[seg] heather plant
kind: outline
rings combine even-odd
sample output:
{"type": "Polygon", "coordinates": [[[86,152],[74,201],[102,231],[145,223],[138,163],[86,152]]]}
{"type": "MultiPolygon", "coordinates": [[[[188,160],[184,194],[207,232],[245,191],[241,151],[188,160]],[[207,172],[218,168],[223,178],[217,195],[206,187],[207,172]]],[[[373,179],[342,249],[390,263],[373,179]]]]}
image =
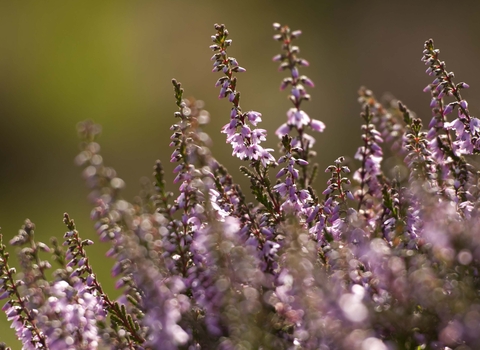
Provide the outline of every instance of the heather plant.
{"type": "Polygon", "coordinates": [[[63,218],[67,230],[61,243],[54,239],[48,244],[35,240],[35,226],[28,219],[10,243],[18,248],[20,271],[10,265],[8,252],[0,237],[0,299],[7,300],[2,308],[25,349],[354,349],[365,350],[424,349],[480,349],[480,247],[479,174],[476,156],[480,151],[480,121],[471,114],[460,92],[469,85],[454,82],[454,74],[448,71],[431,39],[425,43],[422,60],[433,80],[423,91],[430,93],[432,116],[428,126],[402,103],[391,97],[382,105],[366,87],[359,90],[362,124],[358,151],[350,162],[342,155],[327,166],[315,164],[314,135],[325,130],[324,122],[307,115],[305,102],[311,98],[306,89],[315,87],[311,79],[299,72],[310,63],[299,57],[299,48],[293,44],[302,32],[274,23],[275,39],[280,42],[282,52],[273,58],[288,75],[281,81],[280,90],[287,90],[292,105],[275,134],[279,138],[278,152],[262,146],[268,132],[259,127],[263,116],[257,111],[242,111],[236,77],[246,71],[229,52],[232,42],[224,25],[215,25],[212,48],[213,71],[222,74],[215,85],[220,88],[219,98],[228,100],[232,107],[222,129],[243,174],[251,181],[248,195],[211,153],[211,138],[201,129],[210,119],[202,101],[184,97],[182,85],[173,79],[176,123],[171,127],[171,162],[175,164],[175,193],[166,186],[162,162],[155,162],[153,184],[146,184],[132,203],[121,197],[124,182],[111,167],[105,166],[97,140],[101,128],[89,120],[77,125],[82,150],[75,160],[82,168],[94,207],[91,215],[100,240],[111,245],[106,255],[114,261],[112,272],[122,296],[114,301],[105,293],[89,261],[88,248],[94,242],[81,238],[73,220],[66,213],[63,218]],[[326,185],[315,189],[314,182],[318,169],[324,167],[330,176],[326,185]],[[396,160],[396,166],[389,170],[381,164],[386,156],[396,160]],[[451,121],[448,117],[456,111],[459,116],[451,121]]]}

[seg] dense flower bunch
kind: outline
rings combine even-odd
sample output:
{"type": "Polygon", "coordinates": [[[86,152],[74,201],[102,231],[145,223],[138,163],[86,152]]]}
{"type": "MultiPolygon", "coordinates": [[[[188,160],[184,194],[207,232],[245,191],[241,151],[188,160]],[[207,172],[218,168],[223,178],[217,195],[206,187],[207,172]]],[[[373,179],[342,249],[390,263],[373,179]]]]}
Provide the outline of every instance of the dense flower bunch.
{"type": "Polygon", "coordinates": [[[309,63],[298,56],[300,49],[292,44],[302,33],[276,23],[274,39],[281,42],[282,53],[273,58],[290,75],[283,79],[279,89],[291,89],[288,97],[294,106],[286,112],[287,119],[275,132],[280,139],[278,159],[272,149],[262,148],[268,131],[258,128],[262,114],[255,111],[242,112],[236,74],[247,71],[227,52],[232,43],[225,25],[216,25],[212,44],[214,71],[223,73],[216,85],[221,88],[219,97],[231,102],[230,121],[221,129],[235,156],[245,162],[240,171],[250,179],[253,201],[249,201],[227,170],[211,155],[211,140],[202,128],[210,119],[202,101],[184,98],[181,84],[173,79],[177,122],[171,128],[171,162],[175,164],[177,195],[167,190],[161,161],[155,163],[153,184],[146,183],[132,204],[120,197],[124,183],[110,167],[105,166],[96,140],[101,128],[90,121],[79,124],[82,151],[76,159],[91,190],[90,197],[94,204],[92,215],[100,240],[112,245],[107,255],[115,261],[112,272],[123,295],[116,301],[108,298],[89,263],[87,247],[94,242],[80,238],[74,222],[66,213],[63,220],[67,228],[62,245],[53,239],[50,245],[35,240],[33,223],[27,220],[10,244],[19,247],[20,274],[10,264],[5,245],[0,240],[0,299],[6,299],[3,308],[24,349],[348,349],[370,350],[419,349],[480,349],[480,188],[475,156],[480,152],[480,121],[472,116],[460,92],[469,85],[453,82],[454,74],[447,71],[432,40],[426,41],[422,59],[435,79],[424,90],[431,93],[432,118],[427,128],[405,105],[391,98],[383,106],[366,87],[359,90],[362,124],[359,150],[350,164],[341,156],[325,169],[331,175],[325,188],[314,189],[313,185],[319,166],[313,163],[315,138],[305,131],[324,132],[324,123],[307,115],[302,102],[311,99],[305,88],[315,84],[299,71],[309,63]],[[398,165],[388,170],[381,165],[387,154],[398,165]],[[59,268],[52,273],[46,254],[51,254],[59,268]],[[447,116],[457,109],[459,117],[449,121],[447,116]]]}

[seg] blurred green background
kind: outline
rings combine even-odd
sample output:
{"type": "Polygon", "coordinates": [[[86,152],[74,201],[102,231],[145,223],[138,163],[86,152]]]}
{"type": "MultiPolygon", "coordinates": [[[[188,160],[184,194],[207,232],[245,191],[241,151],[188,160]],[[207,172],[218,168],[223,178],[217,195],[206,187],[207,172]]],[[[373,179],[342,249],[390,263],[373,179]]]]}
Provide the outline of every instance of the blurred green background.
{"type": "MultiPolygon", "coordinates": [[[[106,164],[114,167],[126,182],[125,199],[132,199],[139,189],[139,181],[142,176],[150,176],[155,159],[164,160],[169,181],[172,168],[169,162],[169,129],[175,109],[171,81],[174,77],[183,83],[187,95],[204,100],[213,120],[207,129],[214,141],[214,155],[234,173],[236,179],[248,190],[248,184],[237,171],[240,161],[230,157],[231,152],[219,130],[229,119],[230,104],[225,100],[217,100],[218,89],[213,86],[220,74],[211,73],[210,35],[214,34],[213,23],[225,23],[234,41],[230,53],[248,71],[239,76],[238,88],[242,93],[243,110],[256,110],[263,113],[264,121],[260,126],[269,130],[269,145],[275,147],[277,141],[272,132],[286,119],[285,113],[290,107],[286,92],[280,92],[278,88],[284,73],[277,72],[277,64],[271,62],[271,57],[280,52],[279,43],[272,40],[272,22],[280,22],[304,33],[296,43],[311,66],[301,71],[316,83],[316,88],[310,90],[312,101],[303,105],[308,114],[327,123],[327,130],[317,137],[318,160],[322,170],[340,155],[353,155],[360,140],[360,107],[357,102],[357,89],[364,84],[379,96],[389,91],[427,121],[430,117],[429,96],[421,91],[431,81],[421,60],[424,40],[433,37],[449,70],[455,71],[457,81],[466,81],[473,87],[465,92],[473,114],[479,114],[476,99],[480,90],[480,29],[478,17],[480,2],[382,1],[210,1],[178,0],[174,1],[0,1],[0,225],[7,241],[14,235],[27,217],[36,223],[38,240],[48,241],[50,236],[61,237],[65,230],[61,217],[66,210],[74,218],[83,237],[97,240],[88,216],[91,208],[79,168],[72,162],[78,151],[75,124],[89,117],[104,127],[100,142],[106,164]]],[[[93,265],[107,290],[113,291],[110,271],[113,261],[104,257],[108,244],[98,243],[89,250],[93,265]]],[[[0,339],[16,349],[20,348],[2,313],[0,317],[0,339]]],[[[325,187],[323,176],[314,185],[319,191],[325,187]]]]}

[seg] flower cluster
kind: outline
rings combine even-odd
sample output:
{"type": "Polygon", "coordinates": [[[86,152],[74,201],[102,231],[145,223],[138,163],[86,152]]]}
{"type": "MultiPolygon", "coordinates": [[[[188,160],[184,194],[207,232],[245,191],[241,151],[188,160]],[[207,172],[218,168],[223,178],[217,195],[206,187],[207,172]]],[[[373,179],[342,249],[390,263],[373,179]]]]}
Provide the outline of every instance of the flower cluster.
{"type": "Polygon", "coordinates": [[[292,88],[288,97],[293,105],[276,134],[280,139],[278,159],[273,150],[261,147],[268,133],[256,126],[262,121],[259,111],[242,112],[236,74],[245,71],[226,51],[232,42],[224,25],[216,25],[212,41],[214,71],[225,74],[215,84],[220,88],[220,98],[228,98],[232,105],[229,122],[222,128],[235,156],[248,163],[239,169],[251,182],[252,201],[211,153],[211,139],[202,129],[210,119],[202,101],[184,97],[182,85],[173,79],[177,121],[172,126],[170,162],[174,163],[176,193],[167,189],[162,162],[155,162],[153,182],[144,183],[140,193],[132,203],[122,198],[123,181],[112,167],[105,166],[97,139],[101,128],[89,120],[78,125],[82,151],[76,159],[91,190],[92,218],[100,241],[111,244],[106,256],[113,260],[112,274],[122,295],[115,301],[106,294],[89,261],[87,251],[93,241],[82,239],[73,220],[65,213],[63,219],[67,229],[61,244],[54,238],[49,245],[35,240],[35,225],[28,219],[9,244],[18,247],[20,273],[11,264],[0,234],[0,299],[6,301],[2,308],[24,349],[274,349],[320,349],[325,350],[480,349],[480,177],[475,157],[480,151],[480,121],[472,116],[459,90],[469,87],[466,83],[455,84],[432,40],[426,41],[422,59],[435,79],[425,90],[431,93],[432,118],[426,130],[421,119],[391,96],[383,106],[366,87],[359,90],[362,124],[358,150],[352,160],[341,156],[325,168],[331,179],[318,191],[313,184],[320,165],[314,163],[314,137],[304,132],[309,129],[322,133],[326,127],[320,120],[311,118],[302,108],[302,102],[311,98],[304,87],[314,87],[312,80],[298,71],[309,63],[298,56],[299,48],[291,43],[302,33],[276,23],[274,40],[280,41],[283,52],[273,58],[291,75],[282,80],[281,89],[292,88]],[[382,165],[385,153],[396,166],[391,170],[382,165]],[[446,117],[458,108],[458,117],[450,122],[446,117]]]}

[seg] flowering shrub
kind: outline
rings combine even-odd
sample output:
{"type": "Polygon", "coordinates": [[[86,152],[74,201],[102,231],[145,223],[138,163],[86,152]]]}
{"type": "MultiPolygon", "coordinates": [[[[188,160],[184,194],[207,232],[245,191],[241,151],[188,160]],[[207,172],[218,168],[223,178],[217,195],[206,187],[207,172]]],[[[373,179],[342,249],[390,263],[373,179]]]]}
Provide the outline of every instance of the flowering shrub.
{"type": "Polygon", "coordinates": [[[448,72],[431,40],[426,41],[422,58],[433,81],[423,90],[431,95],[432,118],[427,127],[400,102],[392,99],[384,107],[367,88],[359,89],[362,122],[361,145],[350,165],[341,156],[325,169],[331,175],[325,188],[318,191],[312,187],[319,166],[313,163],[314,134],[325,130],[324,123],[309,116],[302,108],[314,83],[299,71],[309,63],[298,56],[299,48],[292,43],[302,33],[274,23],[282,53],[273,58],[288,75],[282,80],[280,90],[289,89],[292,106],[286,113],[287,119],[275,132],[280,141],[278,159],[273,150],[262,146],[268,132],[260,127],[262,113],[242,110],[236,74],[246,71],[227,51],[232,42],[224,25],[216,25],[212,41],[214,72],[222,73],[216,84],[220,89],[219,97],[231,102],[230,119],[222,129],[233,155],[244,162],[240,171],[251,180],[252,203],[210,151],[210,138],[201,128],[209,119],[201,101],[184,98],[180,83],[173,79],[177,123],[171,127],[171,162],[176,163],[174,183],[179,189],[177,197],[167,189],[160,160],[154,165],[154,184],[143,189],[138,201],[131,203],[120,197],[124,183],[112,168],[105,166],[96,140],[101,128],[88,120],[78,125],[83,149],[75,160],[81,166],[95,206],[91,215],[100,240],[112,245],[106,256],[115,260],[112,272],[123,295],[114,301],[103,290],[88,260],[88,246],[94,242],[81,238],[73,220],[65,213],[64,220],[67,230],[62,245],[53,238],[50,245],[34,240],[34,224],[27,220],[10,244],[19,247],[20,274],[9,263],[9,253],[0,241],[0,299],[6,299],[3,309],[25,349],[320,349],[480,349],[480,244],[479,175],[473,155],[480,153],[480,120],[472,116],[460,92],[469,85],[454,82],[454,73],[448,72]],[[393,169],[381,168],[385,152],[398,162],[393,169]],[[51,263],[41,257],[50,252],[58,268],[51,274],[51,263]],[[456,110],[458,117],[452,120],[447,117],[456,110]]]}

